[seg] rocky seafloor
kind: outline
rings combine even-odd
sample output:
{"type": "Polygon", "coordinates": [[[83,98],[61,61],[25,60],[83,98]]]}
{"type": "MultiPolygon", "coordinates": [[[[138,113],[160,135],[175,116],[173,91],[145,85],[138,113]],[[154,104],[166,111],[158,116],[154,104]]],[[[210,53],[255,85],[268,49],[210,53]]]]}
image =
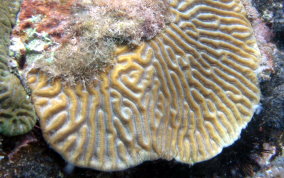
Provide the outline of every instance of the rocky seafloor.
{"type": "Polygon", "coordinates": [[[47,145],[42,137],[40,128],[37,126],[29,133],[25,135],[13,137],[8,137],[0,136],[0,177],[247,177],[284,177],[284,155],[283,151],[284,137],[284,19],[283,0],[252,0],[252,4],[256,7],[260,14],[263,21],[270,30],[271,34],[271,43],[276,44],[276,46],[271,57],[274,63],[273,70],[267,79],[261,81],[260,85],[262,93],[261,103],[262,105],[262,111],[255,115],[249,125],[242,133],[241,137],[231,146],[224,149],[222,153],[210,160],[190,166],[173,161],[169,161],[159,160],[146,162],[136,167],[124,171],[114,172],[102,172],[93,170],[74,167],[65,162],[62,158],[47,145]]]}

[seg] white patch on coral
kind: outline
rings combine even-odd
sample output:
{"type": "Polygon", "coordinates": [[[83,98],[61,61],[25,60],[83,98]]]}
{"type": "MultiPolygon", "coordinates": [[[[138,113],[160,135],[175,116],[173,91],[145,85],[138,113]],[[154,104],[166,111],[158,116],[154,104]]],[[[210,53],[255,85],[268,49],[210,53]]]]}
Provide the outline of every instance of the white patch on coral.
{"type": "Polygon", "coordinates": [[[9,55],[14,56],[16,56],[17,58],[18,54],[19,56],[21,51],[25,51],[26,49],[24,44],[21,39],[22,38],[17,37],[13,37],[10,41],[11,41],[11,46],[10,44],[9,48],[11,54],[9,55]]]}

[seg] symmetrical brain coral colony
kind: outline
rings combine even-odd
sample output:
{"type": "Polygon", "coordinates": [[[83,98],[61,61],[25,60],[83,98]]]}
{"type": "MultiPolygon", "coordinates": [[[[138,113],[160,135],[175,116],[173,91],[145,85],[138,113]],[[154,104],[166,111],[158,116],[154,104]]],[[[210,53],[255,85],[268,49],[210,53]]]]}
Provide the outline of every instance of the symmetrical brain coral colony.
{"type": "Polygon", "coordinates": [[[25,90],[16,74],[12,73],[12,69],[10,64],[11,60],[9,56],[9,51],[10,35],[12,30],[12,26],[15,24],[16,14],[20,6],[19,0],[12,2],[8,1],[0,0],[0,52],[0,134],[8,136],[13,136],[22,134],[26,133],[32,129],[36,122],[36,115],[32,104],[25,90]]]}
{"type": "Polygon", "coordinates": [[[45,140],[66,160],[77,166],[103,170],[122,170],[139,164],[146,160],[164,159],[169,160],[174,159],[181,162],[191,164],[209,159],[221,152],[222,148],[232,144],[239,136],[241,131],[252,118],[255,106],[259,103],[259,95],[258,80],[255,72],[258,68],[260,55],[250,23],[246,17],[246,13],[240,0],[83,0],[23,0],[17,22],[11,38],[10,53],[18,62],[21,76],[26,80],[31,91],[31,95],[45,140]]]}

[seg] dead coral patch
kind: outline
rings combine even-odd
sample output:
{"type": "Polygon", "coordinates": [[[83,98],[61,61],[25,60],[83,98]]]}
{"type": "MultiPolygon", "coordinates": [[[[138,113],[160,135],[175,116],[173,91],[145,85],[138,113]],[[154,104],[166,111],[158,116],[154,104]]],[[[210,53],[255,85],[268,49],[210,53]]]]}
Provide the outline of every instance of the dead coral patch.
{"type": "Polygon", "coordinates": [[[113,36],[119,35],[126,39],[129,39],[129,42],[138,42],[142,39],[151,39],[160,32],[166,25],[168,23],[172,21],[172,18],[170,14],[168,1],[164,0],[99,0],[93,2],[94,6],[89,10],[91,11],[90,15],[94,18],[104,19],[103,21],[109,22],[111,23],[106,23],[109,27],[109,31],[106,35],[113,36]]]}
{"type": "MultiPolygon", "coordinates": [[[[125,42],[129,45],[137,45],[144,39],[148,40],[152,38],[162,31],[166,24],[171,22],[172,18],[170,14],[168,2],[165,0],[160,0],[156,1],[150,0],[104,0],[105,1],[100,0],[87,3],[84,1],[76,3],[73,8],[73,14],[75,18],[75,24],[79,24],[83,22],[86,25],[90,25],[93,27],[93,31],[94,37],[98,39],[102,39],[106,37],[111,38],[120,39],[125,42]]],[[[77,29],[71,28],[71,32],[77,29]]]]}
{"type": "MultiPolygon", "coordinates": [[[[47,73],[51,79],[59,77],[71,84],[80,81],[88,83],[104,72],[114,64],[114,50],[117,45],[127,45],[133,48],[144,40],[148,40],[152,38],[162,31],[166,24],[171,22],[171,17],[169,7],[167,0],[160,0],[156,1],[152,0],[98,0],[94,1],[88,0],[81,1],[77,0],[62,1],[48,0],[41,0],[36,2],[29,0],[24,0],[22,10],[19,17],[22,22],[17,29],[21,31],[31,29],[39,33],[44,33],[48,34],[54,43],[45,48],[44,54],[39,57],[35,57],[31,60],[27,59],[30,63],[28,69],[33,68],[37,68],[47,73]],[[40,21],[31,21],[36,17],[41,17],[40,21]]],[[[20,34],[15,32],[15,35],[20,34]]]]}
{"type": "Polygon", "coordinates": [[[24,30],[31,27],[35,29],[38,33],[44,32],[50,35],[55,41],[60,42],[68,38],[65,33],[65,31],[68,27],[71,20],[70,18],[72,12],[72,8],[76,0],[35,0],[23,0],[21,7],[21,10],[19,14],[19,18],[18,25],[14,28],[13,33],[15,35],[22,36],[24,30]],[[43,17],[39,22],[32,22],[30,19],[39,15],[43,17]]]}
{"type": "Polygon", "coordinates": [[[113,52],[115,45],[111,39],[107,40],[99,41],[90,38],[90,39],[78,43],[74,45],[69,43],[63,45],[56,51],[54,53],[52,57],[53,58],[51,63],[44,60],[52,55],[48,53],[44,54],[44,58],[38,61],[34,67],[39,68],[43,71],[48,74],[51,79],[60,77],[64,82],[69,84],[74,85],[79,81],[85,84],[92,82],[100,73],[105,71],[112,67],[113,63],[113,52]]]}

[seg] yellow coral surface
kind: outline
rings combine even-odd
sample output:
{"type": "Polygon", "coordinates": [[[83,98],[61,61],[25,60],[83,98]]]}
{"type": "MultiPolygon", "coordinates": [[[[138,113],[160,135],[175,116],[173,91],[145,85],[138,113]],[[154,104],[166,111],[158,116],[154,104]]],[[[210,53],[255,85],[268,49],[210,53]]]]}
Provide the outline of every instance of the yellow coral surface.
{"type": "Polygon", "coordinates": [[[108,71],[101,74],[100,79],[87,87],[79,83],[74,87],[63,85],[60,78],[49,82],[47,75],[37,70],[32,70],[28,75],[28,80],[32,91],[32,96],[44,136],[48,143],[68,161],[78,166],[87,167],[102,170],[120,170],[134,166],[146,160],[151,160],[161,158],[169,160],[173,159],[190,164],[209,159],[221,152],[222,148],[231,144],[239,137],[241,131],[251,119],[254,112],[254,107],[259,101],[259,89],[256,75],[254,71],[258,68],[259,53],[250,24],[246,18],[243,6],[239,0],[175,0],[171,2],[171,11],[175,16],[175,22],[170,24],[163,33],[134,49],[129,49],[125,47],[118,48],[116,52],[116,64],[108,71]]]}

